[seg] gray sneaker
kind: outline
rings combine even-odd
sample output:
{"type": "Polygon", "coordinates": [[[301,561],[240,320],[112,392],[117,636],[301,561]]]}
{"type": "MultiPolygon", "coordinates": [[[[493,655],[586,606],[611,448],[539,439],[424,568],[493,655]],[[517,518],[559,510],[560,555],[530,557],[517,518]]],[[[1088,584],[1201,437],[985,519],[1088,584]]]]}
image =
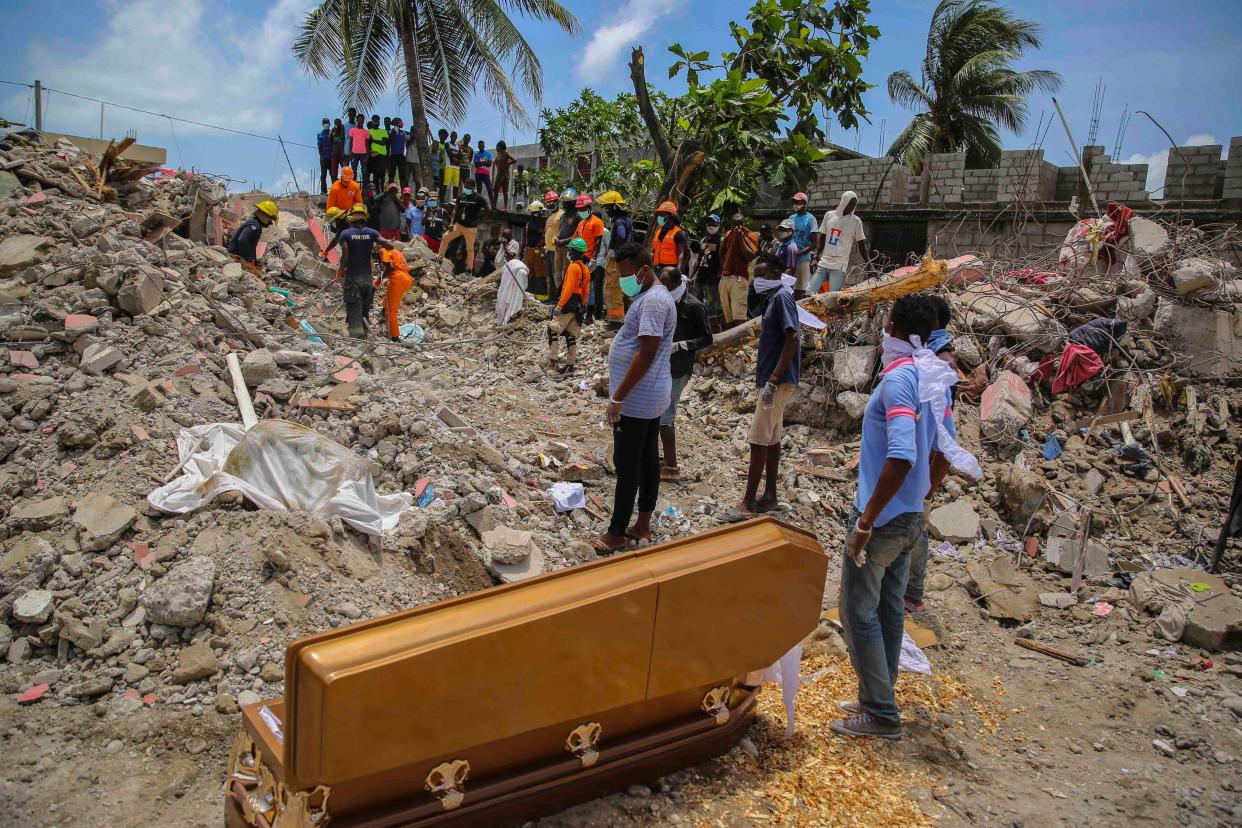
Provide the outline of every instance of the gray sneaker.
{"type": "Polygon", "coordinates": [[[869,714],[864,713],[844,720],[833,720],[830,724],[830,730],[845,736],[868,738],[881,738],[895,741],[900,739],[902,734],[901,724],[893,725],[877,721],[869,714]]]}
{"type": "Polygon", "coordinates": [[[835,703],[840,710],[852,716],[862,715],[865,711],[857,700],[839,700],[835,703]]]}

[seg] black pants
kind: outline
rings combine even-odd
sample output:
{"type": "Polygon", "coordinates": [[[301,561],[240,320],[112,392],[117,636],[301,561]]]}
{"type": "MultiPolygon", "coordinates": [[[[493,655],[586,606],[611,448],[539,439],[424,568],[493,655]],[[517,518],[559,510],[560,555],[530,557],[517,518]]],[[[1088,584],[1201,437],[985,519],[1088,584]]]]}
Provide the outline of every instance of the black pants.
{"type": "Polygon", "coordinates": [[[634,509],[636,493],[638,512],[649,512],[655,510],[660,479],[659,458],[659,417],[644,419],[623,416],[613,425],[614,459],[617,479],[612,518],[608,531],[622,537],[628,528],[634,509]]]}
{"type": "Polygon", "coordinates": [[[395,156],[392,161],[395,171],[393,174],[399,182],[401,189],[411,186],[412,175],[411,177],[412,167],[408,159],[403,156],[395,156]]]}
{"type": "Polygon", "coordinates": [[[332,159],[320,156],[320,169],[321,193],[327,194],[329,186],[329,176],[333,183],[336,179],[335,169],[332,164],[332,159]]]}
{"type": "Polygon", "coordinates": [[[343,296],[346,312],[347,325],[351,336],[357,336],[359,331],[365,332],[368,327],[367,321],[371,312],[375,290],[370,273],[357,275],[346,275],[343,284],[343,296]]]}
{"type": "Polygon", "coordinates": [[[349,165],[353,171],[355,180],[361,188],[365,189],[367,181],[367,156],[355,154],[350,156],[349,165]]]}
{"type": "Polygon", "coordinates": [[[592,300],[589,310],[589,316],[596,320],[603,320],[605,316],[604,285],[605,269],[601,267],[593,270],[591,276],[590,296],[592,300]]]}
{"type": "Polygon", "coordinates": [[[375,192],[379,194],[384,192],[386,184],[386,178],[388,170],[388,157],[381,155],[370,156],[369,163],[369,173],[375,192]]]}
{"type": "Polygon", "coordinates": [[[476,189],[481,194],[486,190],[488,202],[494,207],[494,196],[492,188],[491,177],[489,173],[483,173],[475,172],[476,189]]]}

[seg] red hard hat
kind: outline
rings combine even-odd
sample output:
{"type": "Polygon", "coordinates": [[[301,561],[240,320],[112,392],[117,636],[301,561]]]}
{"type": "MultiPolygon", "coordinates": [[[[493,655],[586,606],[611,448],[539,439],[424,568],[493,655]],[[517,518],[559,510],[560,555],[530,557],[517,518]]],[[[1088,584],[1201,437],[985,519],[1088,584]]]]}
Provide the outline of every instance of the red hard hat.
{"type": "Polygon", "coordinates": [[[585,193],[577,197],[575,204],[576,208],[590,207],[593,203],[592,197],[588,194],[585,193]]]}
{"type": "Polygon", "coordinates": [[[659,205],[656,211],[658,213],[668,213],[674,215],[678,215],[678,209],[676,204],[671,201],[665,201],[659,205]]]}
{"type": "Polygon", "coordinates": [[[546,192],[543,200],[546,202],[555,201],[559,198],[557,191],[553,190],[550,190],[546,192]]]}

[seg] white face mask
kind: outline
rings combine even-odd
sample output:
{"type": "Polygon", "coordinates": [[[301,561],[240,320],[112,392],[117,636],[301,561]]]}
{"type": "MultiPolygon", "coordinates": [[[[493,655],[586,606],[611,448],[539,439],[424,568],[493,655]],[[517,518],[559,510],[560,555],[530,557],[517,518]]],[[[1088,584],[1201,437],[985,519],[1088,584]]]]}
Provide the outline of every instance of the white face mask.
{"type": "Polygon", "coordinates": [[[784,274],[777,279],[769,279],[755,278],[753,283],[757,293],[765,293],[783,287],[793,288],[796,283],[796,278],[789,274],[784,274]]]}
{"type": "Polygon", "coordinates": [[[687,281],[684,275],[681,284],[676,288],[668,292],[675,303],[680,301],[685,294],[687,287],[687,281]]]}
{"type": "Polygon", "coordinates": [[[888,332],[884,332],[882,338],[882,364],[885,368],[898,359],[906,357],[913,357],[916,349],[910,342],[891,336],[888,332]]]}

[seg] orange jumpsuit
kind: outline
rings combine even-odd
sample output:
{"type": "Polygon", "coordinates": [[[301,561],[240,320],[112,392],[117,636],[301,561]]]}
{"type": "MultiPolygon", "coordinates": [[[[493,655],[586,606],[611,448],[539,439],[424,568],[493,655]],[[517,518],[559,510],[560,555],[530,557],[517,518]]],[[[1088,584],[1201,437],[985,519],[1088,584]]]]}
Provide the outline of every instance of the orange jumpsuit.
{"type": "Polygon", "coordinates": [[[380,249],[380,259],[382,264],[391,265],[392,269],[386,276],[387,282],[384,305],[388,327],[389,337],[400,337],[400,327],[398,319],[398,311],[404,294],[414,285],[406,260],[401,252],[395,249],[380,249]]]}

